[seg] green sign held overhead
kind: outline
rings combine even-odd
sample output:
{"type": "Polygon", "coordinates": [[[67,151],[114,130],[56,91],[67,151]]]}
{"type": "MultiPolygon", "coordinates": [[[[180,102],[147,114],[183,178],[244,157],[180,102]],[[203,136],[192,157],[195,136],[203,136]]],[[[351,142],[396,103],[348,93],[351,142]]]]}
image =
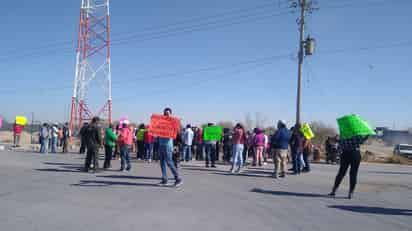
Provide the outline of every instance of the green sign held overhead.
{"type": "Polygon", "coordinates": [[[209,126],[204,128],[204,141],[217,141],[221,140],[222,136],[222,130],[223,130],[221,126],[209,126]]]}
{"type": "Polygon", "coordinates": [[[363,136],[374,135],[376,134],[369,124],[358,116],[356,115],[348,115],[337,119],[338,124],[340,132],[340,137],[343,139],[347,139],[351,138],[355,136],[363,136]]]}

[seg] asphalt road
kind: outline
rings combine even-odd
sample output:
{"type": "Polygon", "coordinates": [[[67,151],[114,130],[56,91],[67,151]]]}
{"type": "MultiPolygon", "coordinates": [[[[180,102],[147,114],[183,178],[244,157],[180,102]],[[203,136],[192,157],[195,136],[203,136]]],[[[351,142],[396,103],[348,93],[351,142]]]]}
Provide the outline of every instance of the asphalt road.
{"type": "MultiPolygon", "coordinates": [[[[76,154],[47,154],[25,153],[0,151],[0,226],[3,231],[18,230],[64,231],[69,230],[166,230],[170,231],[194,230],[198,231],[209,230],[271,230],[293,231],[326,230],[369,230],[377,231],[412,230],[412,167],[406,166],[370,164],[361,164],[359,186],[353,200],[344,199],[348,191],[347,181],[342,185],[336,199],[324,196],[330,191],[338,166],[318,164],[312,166],[313,172],[299,176],[288,175],[285,179],[275,180],[270,177],[272,166],[267,166],[263,169],[247,169],[240,175],[227,174],[228,166],[220,166],[216,169],[205,169],[200,162],[185,164],[181,171],[185,184],[180,188],[160,187],[156,185],[160,180],[160,169],[157,163],[148,164],[133,162],[133,168],[131,172],[106,171],[95,174],[80,172],[84,156],[76,154]]],[[[115,170],[119,167],[119,161],[114,161],[115,170]]]]}

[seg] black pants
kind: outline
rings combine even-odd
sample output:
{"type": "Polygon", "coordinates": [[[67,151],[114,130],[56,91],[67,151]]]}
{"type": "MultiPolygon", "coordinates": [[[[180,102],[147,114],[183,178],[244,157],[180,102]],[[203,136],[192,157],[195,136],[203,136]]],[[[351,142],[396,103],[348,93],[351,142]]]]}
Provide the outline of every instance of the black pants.
{"type": "Polygon", "coordinates": [[[223,160],[229,162],[231,158],[232,154],[232,146],[228,144],[227,144],[223,146],[224,155],[223,159],[225,159],[223,160]]]}
{"type": "Polygon", "coordinates": [[[105,157],[104,168],[110,168],[111,166],[111,160],[113,152],[113,147],[109,146],[110,145],[105,145],[105,157]]]}
{"type": "Polygon", "coordinates": [[[90,167],[90,165],[93,161],[93,169],[97,170],[99,165],[98,162],[98,148],[92,147],[88,147],[87,150],[87,154],[85,164],[85,168],[87,171],[90,167]]]}
{"type": "Polygon", "coordinates": [[[68,138],[64,138],[63,140],[62,138],[62,144],[63,148],[62,152],[65,153],[69,152],[68,151],[68,142],[69,142],[68,138]]]}
{"type": "Polygon", "coordinates": [[[144,145],[144,141],[137,141],[137,158],[144,159],[145,153],[144,145]]]}
{"type": "Polygon", "coordinates": [[[336,177],[334,186],[333,191],[337,190],[342,180],[346,174],[347,170],[350,165],[350,192],[353,192],[355,188],[357,182],[357,178],[359,166],[361,161],[361,158],[360,151],[348,151],[350,152],[345,152],[342,154],[340,166],[339,171],[336,177]]]}
{"type": "Polygon", "coordinates": [[[84,139],[81,139],[80,149],[79,152],[80,154],[84,154],[86,150],[86,145],[84,139]]]}

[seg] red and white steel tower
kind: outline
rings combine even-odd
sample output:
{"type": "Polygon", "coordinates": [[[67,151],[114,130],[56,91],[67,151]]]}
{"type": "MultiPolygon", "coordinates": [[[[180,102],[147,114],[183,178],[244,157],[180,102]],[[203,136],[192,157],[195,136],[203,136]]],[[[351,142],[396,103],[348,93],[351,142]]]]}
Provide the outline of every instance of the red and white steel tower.
{"type": "Polygon", "coordinates": [[[110,49],[111,45],[110,34],[110,21],[109,0],[81,0],[80,21],[76,54],[76,62],[72,102],[70,120],[70,129],[75,130],[80,128],[83,122],[87,122],[94,116],[99,116],[111,123],[112,121],[112,101],[111,78],[111,58],[110,49]],[[91,108],[97,106],[92,112],[91,108]]]}

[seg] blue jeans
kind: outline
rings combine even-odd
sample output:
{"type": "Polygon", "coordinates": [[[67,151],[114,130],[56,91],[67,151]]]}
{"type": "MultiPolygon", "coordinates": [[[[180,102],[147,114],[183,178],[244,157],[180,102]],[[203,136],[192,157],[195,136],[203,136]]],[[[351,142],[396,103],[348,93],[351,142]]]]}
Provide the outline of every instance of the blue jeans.
{"type": "Polygon", "coordinates": [[[56,137],[52,137],[52,138],[51,142],[52,140],[51,147],[51,153],[56,153],[57,151],[57,142],[58,138],[56,137]]]}
{"type": "Polygon", "coordinates": [[[160,144],[159,146],[159,150],[160,164],[162,175],[162,180],[166,183],[168,179],[166,165],[168,166],[174,176],[175,180],[180,180],[179,175],[175,165],[172,158],[173,150],[173,146],[169,145],[164,145],[160,144]]]}
{"type": "Polygon", "coordinates": [[[130,169],[131,168],[129,154],[129,147],[131,146],[127,145],[122,145],[120,148],[121,163],[121,167],[122,171],[124,168],[126,164],[128,169],[130,169]]]}
{"type": "Polygon", "coordinates": [[[193,146],[189,145],[184,145],[183,150],[183,159],[186,161],[191,161],[192,159],[192,152],[191,147],[193,146]]]}
{"type": "Polygon", "coordinates": [[[49,141],[48,143],[49,139],[47,138],[41,138],[41,143],[40,152],[43,153],[48,153],[48,145],[49,141]]]}
{"type": "Polygon", "coordinates": [[[302,154],[303,153],[299,152],[296,151],[292,153],[293,163],[293,169],[294,173],[296,173],[300,174],[302,166],[302,154]]]}
{"type": "Polygon", "coordinates": [[[145,143],[145,160],[152,160],[153,158],[153,147],[154,147],[153,143],[145,143]]]}
{"type": "Polygon", "coordinates": [[[233,147],[233,157],[232,168],[236,167],[234,166],[237,165],[238,165],[239,168],[243,166],[243,155],[244,145],[242,144],[234,144],[233,147]]]}

